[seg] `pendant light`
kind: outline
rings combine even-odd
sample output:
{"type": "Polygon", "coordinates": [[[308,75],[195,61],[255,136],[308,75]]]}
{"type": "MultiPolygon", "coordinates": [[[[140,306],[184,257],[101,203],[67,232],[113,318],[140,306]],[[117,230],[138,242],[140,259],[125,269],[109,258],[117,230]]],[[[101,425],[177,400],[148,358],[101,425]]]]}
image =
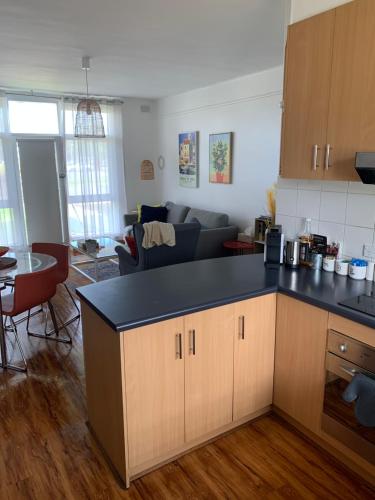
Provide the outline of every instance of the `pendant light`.
{"type": "Polygon", "coordinates": [[[104,138],[105,134],[103,120],[99,103],[94,99],[89,99],[88,84],[88,71],[90,68],[90,58],[86,56],[82,58],[82,68],[85,72],[86,80],[86,98],[80,100],[77,107],[74,136],[80,138],[104,138]]]}

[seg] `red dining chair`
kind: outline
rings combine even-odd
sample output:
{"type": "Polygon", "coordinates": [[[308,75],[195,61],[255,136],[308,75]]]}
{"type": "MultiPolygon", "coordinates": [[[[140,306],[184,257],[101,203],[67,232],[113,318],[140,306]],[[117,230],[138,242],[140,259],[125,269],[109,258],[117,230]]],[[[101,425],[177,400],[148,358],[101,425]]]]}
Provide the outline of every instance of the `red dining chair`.
{"type": "MultiPolygon", "coordinates": [[[[65,328],[70,324],[80,318],[80,310],[73,296],[66,283],[69,273],[69,246],[64,244],[50,243],[32,243],[32,253],[39,253],[55,257],[57,261],[57,265],[55,268],[56,283],[64,286],[77,312],[77,314],[58,327],[58,329],[65,328]]],[[[56,333],[58,333],[57,329],[56,333]]]]}
{"type": "Polygon", "coordinates": [[[56,292],[55,268],[48,269],[28,274],[21,274],[16,276],[13,285],[13,293],[2,297],[2,311],[5,318],[10,318],[10,326],[5,327],[5,331],[13,331],[16,341],[20,350],[24,366],[23,368],[15,366],[7,366],[20,371],[27,371],[27,364],[18,335],[17,328],[14,317],[44,303],[48,303],[51,314],[52,321],[56,324],[56,319],[53,306],[50,301],[56,292]]]}

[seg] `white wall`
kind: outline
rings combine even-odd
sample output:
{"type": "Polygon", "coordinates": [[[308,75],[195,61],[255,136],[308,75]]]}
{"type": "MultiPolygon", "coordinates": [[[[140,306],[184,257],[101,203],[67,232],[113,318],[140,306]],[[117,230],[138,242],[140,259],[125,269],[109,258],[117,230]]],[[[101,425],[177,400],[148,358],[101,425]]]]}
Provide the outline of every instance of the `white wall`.
{"type": "Polygon", "coordinates": [[[293,23],[303,19],[307,18],[324,11],[331,9],[348,2],[353,0],[291,0],[291,22],[293,23]]]}
{"type": "Polygon", "coordinates": [[[270,70],[179,95],[162,99],[158,103],[158,134],[159,154],[163,155],[166,161],[164,170],[160,174],[161,201],[169,200],[193,207],[204,208],[229,213],[231,221],[244,228],[257,216],[266,212],[266,192],[277,180],[279,164],[280,131],[281,111],[280,106],[283,72],[282,68],[278,67],[270,70]],[[234,132],[233,165],[233,185],[209,184],[209,133],[234,132]],[[187,131],[199,131],[200,164],[199,189],[179,187],[178,168],[178,134],[187,131]]]}
{"type": "Polygon", "coordinates": [[[126,197],[128,210],[133,210],[138,202],[146,204],[154,204],[160,201],[159,172],[156,164],[158,155],[157,136],[156,137],[157,125],[155,117],[155,101],[145,99],[125,98],[123,108],[123,120],[124,148],[126,197]],[[141,181],[140,176],[140,167],[142,160],[150,160],[154,163],[155,173],[155,180],[149,181],[141,181]],[[146,105],[150,106],[150,112],[141,112],[141,105],[146,105]]]}

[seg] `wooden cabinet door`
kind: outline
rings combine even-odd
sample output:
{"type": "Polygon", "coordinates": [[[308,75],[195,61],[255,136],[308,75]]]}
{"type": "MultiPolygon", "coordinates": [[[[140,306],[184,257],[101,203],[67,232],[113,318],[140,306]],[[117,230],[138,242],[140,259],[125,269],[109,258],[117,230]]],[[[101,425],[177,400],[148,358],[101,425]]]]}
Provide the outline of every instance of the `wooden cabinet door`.
{"type": "Polygon", "coordinates": [[[328,312],[291,298],[279,294],[277,301],[276,341],[274,387],[274,405],[296,420],[308,429],[316,433],[320,433],[321,411],[322,413],[325,379],[325,356],[328,322],[328,312]]]}
{"type": "Polygon", "coordinates": [[[233,417],[235,421],[264,408],[272,404],[273,395],[275,331],[276,311],[276,295],[273,294],[235,303],[235,320],[236,328],[234,344],[234,384],[233,417]]]}
{"type": "Polygon", "coordinates": [[[156,458],[184,444],[184,369],[183,336],[183,318],[177,318],[130,331],[124,333],[125,371],[125,386],[127,406],[127,420],[129,457],[130,469],[156,458]],[[180,338],[181,334],[181,357],[180,354],[180,338]]]}
{"type": "Polygon", "coordinates": [[[375,151],[375,0],[362,0],[348,3],[336,9],[336,15],[330,100],[327,142],[332,148],[328,170],[325,170],[325,179],[331,179],[360,181],[359,177],[354,168],[356,151],[375,151]]]}
{"type": "Polygon", "coordinates": [[[233,345],[234,323],[234,305],[228,305],[211,309],[201,312],[192,314],[185,317],[185,415],[185,435],[187,443],[232,422],[233,384],[233,345]]]}
{"type": "Polygon", "coordinates": [[[284,81],[284,106],[281,151],[280,176],[289,178],[320,179],[323,175],[323,156],[326,139],[329,101],[334,23],[334,9],[290,26],[288,36],[286,51],[286,61],[284,81]],[[318,147],[316,161],[320,165],[314,168],[314,149],[318,147]]]}

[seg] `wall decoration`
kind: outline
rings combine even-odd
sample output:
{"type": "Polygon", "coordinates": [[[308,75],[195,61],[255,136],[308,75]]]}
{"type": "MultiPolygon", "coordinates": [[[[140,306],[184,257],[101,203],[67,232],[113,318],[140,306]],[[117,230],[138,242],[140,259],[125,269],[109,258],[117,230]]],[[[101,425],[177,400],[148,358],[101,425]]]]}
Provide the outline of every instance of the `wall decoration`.
{"type": "Polygon", "coordinates": [[[153,163],[149,160],[143,160],[141,164],[141,180],[154,180],[155,177],[154,172],[154,168],[153,163]]]}
{"type": "Polygon", "coordinates": [[[228,184],[232,183],[232,151],[233,133],[229,131],[228,133],[210,134],[209,139],[209,179],[210,183],[228,184]]]}
{"type": "Polygon", "coordinates": [[[158,166],[160,170],[163,170],[165,166],[165,159],[161,154],[158,159],[158,166]]]}
{"type": "Polygon", "coordinates": [[[199,156],[198,147],[198,142],[199,132],[190,132],[188,133],[183,133],[179,134],[179,182],[180,186],[194,188],[198,187],[198,160],[199,156]]]}

